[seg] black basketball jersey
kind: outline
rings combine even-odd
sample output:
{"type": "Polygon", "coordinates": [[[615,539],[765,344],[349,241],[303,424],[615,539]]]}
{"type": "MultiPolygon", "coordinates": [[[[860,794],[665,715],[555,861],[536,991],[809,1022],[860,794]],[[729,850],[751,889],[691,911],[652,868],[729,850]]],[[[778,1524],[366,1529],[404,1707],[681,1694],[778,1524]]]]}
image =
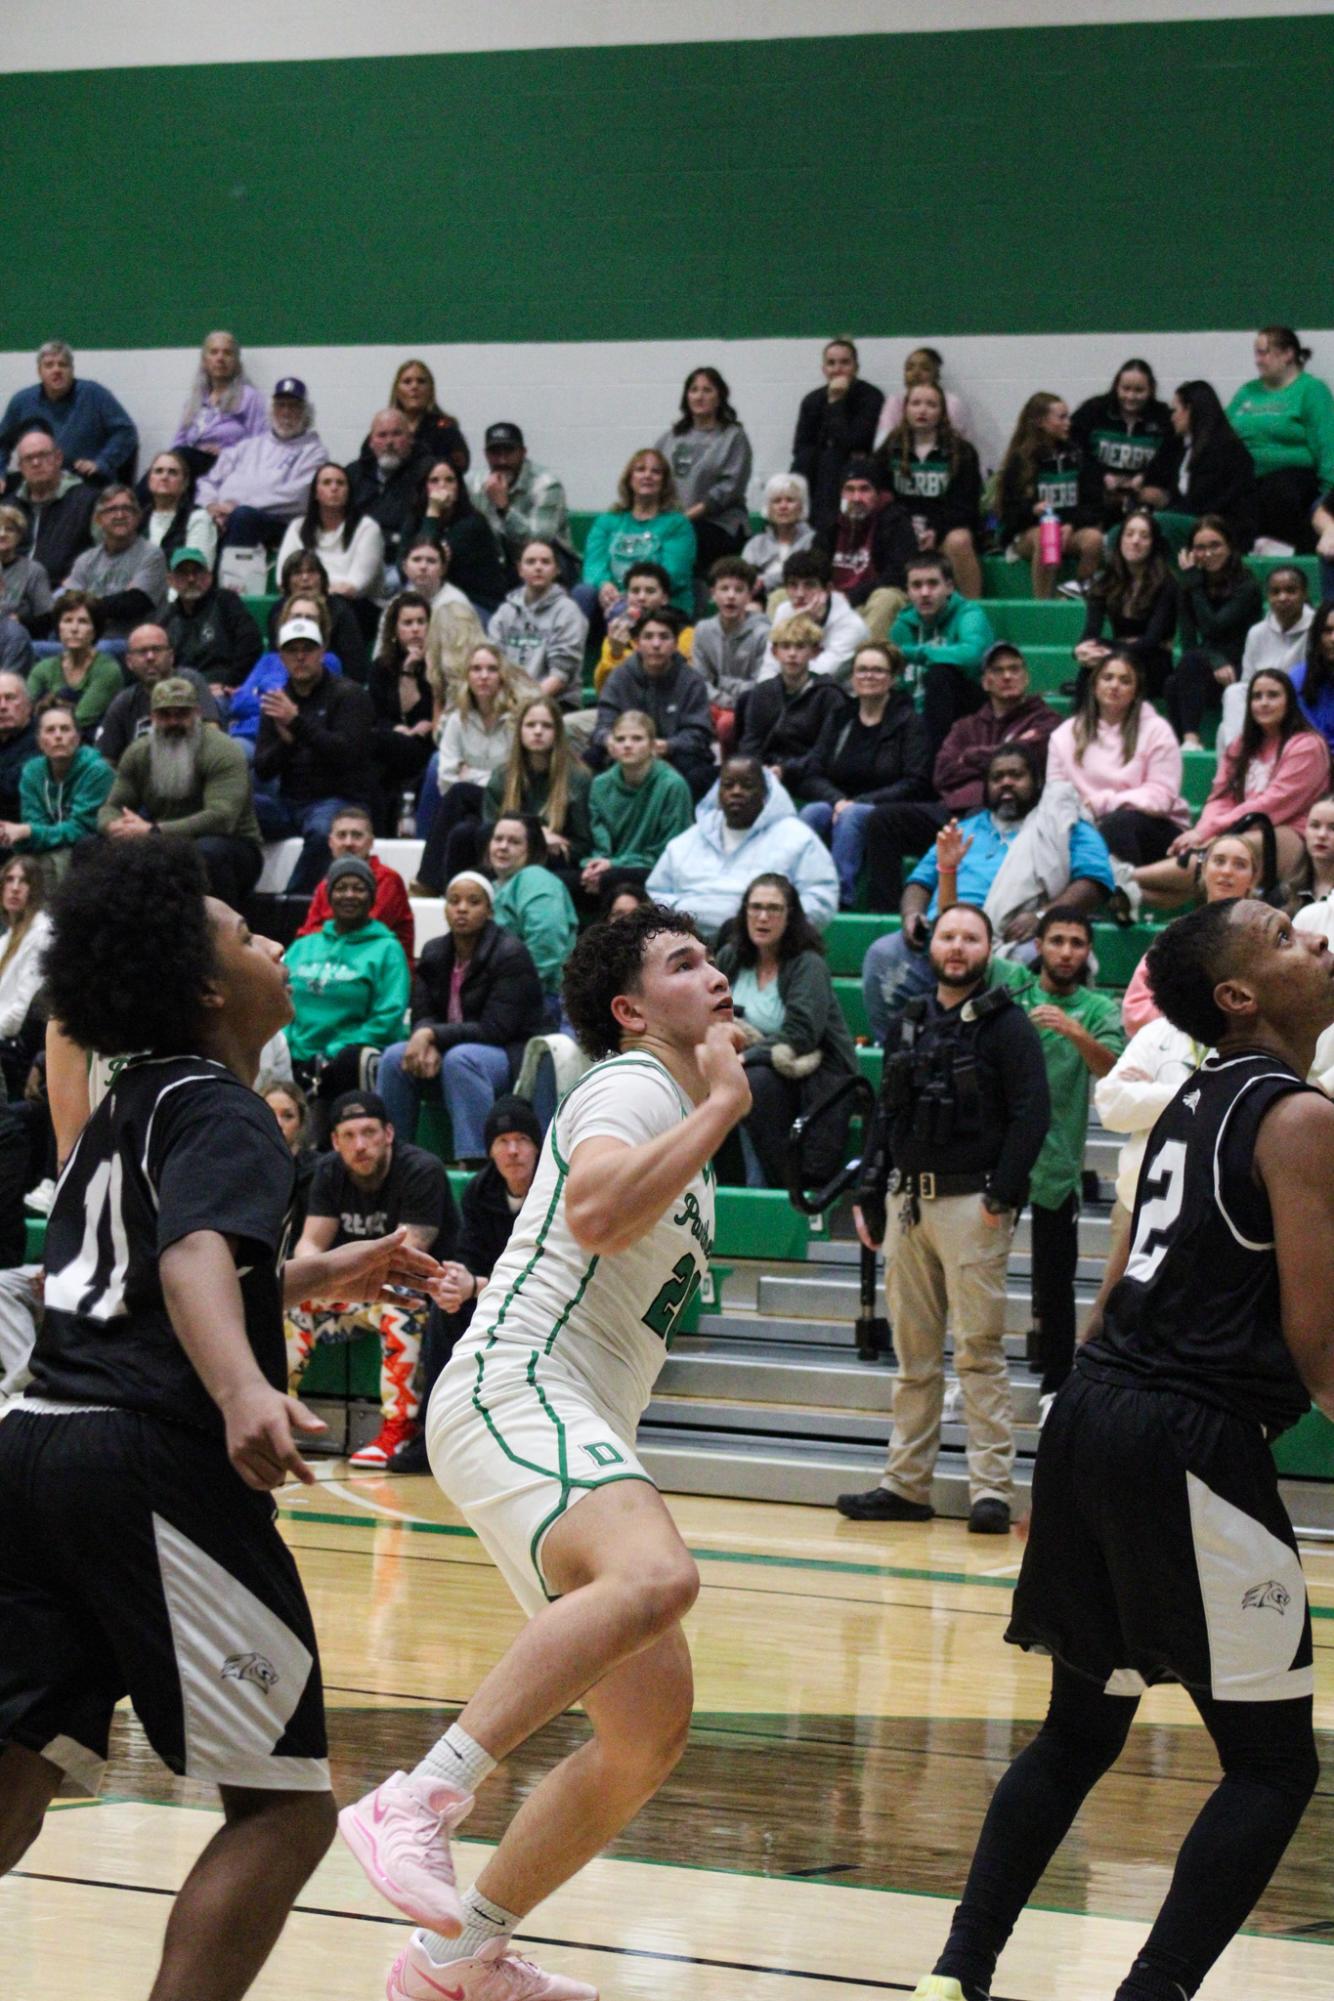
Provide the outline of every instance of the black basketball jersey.
{"type": "Polygon", "coordinates": [[[169,1246],[197,1231],[212,1231],[234,1238],[247,1337],[266,1380],[283,1390],[287,1377],[280,1276],[295,1182],[294,1162],[268,1106],[223,1065],[198,1057],[135,1060],[122,1069],[80,1136],[58,1186],[46,1237],[45,1313],[33,1356],[30,1396],[64,1403],[128,1408],[220,1433],[223,1421],[177,1338],[161,1289],[158,1259],[169,1246]]]}
{"type": "Polygon", "coordinates": [[[1126,1273],[1107,1301],[1102,1331],[1079,1351],[1079,1365],[1091,1374],[1176,1390],[1280,1432],[1304,1415],[1311,1402],[1283,1337],[1278,1273],[1269,1200],[1252,1173],[1255,1144],[1262,1119],[1279,1098],[1309,1088],[1295,1072],[1269,1053],[1255,1052],[1222,1058],[1213,1055],[1181,1087],[1152,1129],[1139,1177],[1126,1273]]]}

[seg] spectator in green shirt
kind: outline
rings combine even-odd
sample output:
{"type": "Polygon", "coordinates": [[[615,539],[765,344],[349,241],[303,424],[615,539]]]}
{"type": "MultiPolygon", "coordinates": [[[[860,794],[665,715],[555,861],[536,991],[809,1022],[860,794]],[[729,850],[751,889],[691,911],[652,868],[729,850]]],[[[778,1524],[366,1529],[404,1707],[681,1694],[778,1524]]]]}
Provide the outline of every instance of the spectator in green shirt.
{"type": "Polygon", "coordinates": [[[495,884],[493,917],[497,925],[522,940],[536,965],[553,1027],[558,1018],[560,982],[566,960],[577,936],[577,921],[573,904],[563,882],[546,866],[547,850],[542,824],[533,814],[502,813],[491,830],[486,867],[495,884]]]}
{"type": "Polygon", "coordinates": [[[1030,1179],[1032,1306],[1041,1369],[1040,1410],[1043,1416],[1072,1366],[1075,1343],[1074,1283],[1078,1253],[1079,1202],[1092,1079],[1106,1075],[1126,1047],[1117,1001],[1087,984],[1093,936],[1086,914],[1056,902],[1045,911],[1038,926],[1039,958],[1035,973],[1014,994],[1038,1032],[1047,1072],[1052,1122],[1030,1179]]]}
{"type": "Polygon", "coordinates": [[[126,684],[120,662],[96,648],[106,623],[98,600],[86,592],[72,589],[61,596],[56,608],[56,632],[63,651],[38,661],[28,678],[29,693],[35,703],[45,695],[55,694],[72,707],[84,740],[90,743],[109,705],[126,684]]]}

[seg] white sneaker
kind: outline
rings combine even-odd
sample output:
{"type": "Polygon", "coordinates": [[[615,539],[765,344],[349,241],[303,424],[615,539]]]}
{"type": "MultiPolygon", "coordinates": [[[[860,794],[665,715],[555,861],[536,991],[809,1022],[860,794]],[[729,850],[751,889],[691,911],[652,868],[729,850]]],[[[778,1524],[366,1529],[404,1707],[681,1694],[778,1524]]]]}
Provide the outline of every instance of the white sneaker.
{"type": "Polygon", "coordinates": [[[591,1985],[549,1972],[513,1950],[511,1942],[498,1937],[473,1957],[435,1964],[415,1933],[392,1965],[386,1985],[387,2001],[598,2001],[598,1990],[591,1985]]]}
{"type": "Polygon", "coordinates": [[[24,1201],[25,1207],[38,1214],[49,1215],[54,1202],[55,1190],[55,1183],[53,1179],[47,1178],[26,1194],[24,1201]]]}
{"type": "Polygon", "coordinates": [[[1049,1392],[1040,1394],[1038,1405],[1038,1428],[1040,1429],[1044,1426],[1056,1397],[1057,1392],[1049,1392]]]}
{"type": "Polygon", "coordinates": [[[963,1416],[963,1398],[962,1387],[958,1379],[952,1379],[946,1384],[942,1405],[941,1420],[942,1424],[951,1424],[960,1421],[963,1416]]]}

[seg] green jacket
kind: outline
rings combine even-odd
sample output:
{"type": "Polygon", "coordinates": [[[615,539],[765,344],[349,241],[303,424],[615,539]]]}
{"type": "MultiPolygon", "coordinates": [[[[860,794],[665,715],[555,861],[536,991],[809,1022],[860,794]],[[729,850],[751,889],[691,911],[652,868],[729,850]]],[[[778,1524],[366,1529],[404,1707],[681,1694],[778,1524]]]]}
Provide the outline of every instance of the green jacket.
{"type": "Polygon", "coordinates": [[[672,838],[688,829],[694,820],[694,805],[687,781],[667,762],[656,758],[643,783],[637,788],[628,785],[619,766],[613,766],[593,779],[590,794],[593,857],[610,859],[616,867],[652,869],[672,838]]]}
{"type": "MultiPolygon", "coordinates": [[[[1038,1027],[1037,1031],[1047,1073],[1051,1104],[1051,1123],[1030,1179],[1030,1199],[1036,1206],[1058,1209],[1081,1184],[1093,1075],[1073,1042],[1055,1030],[1038,1027]]],[[[992,977],[1004,965],[1002,980],[1026,1014],[1041,1006],[1055,1006],[1075,1020],[1118,1058],[1127,1044],[1118,1003],[1111,995],[1083,986],[1064,996],[1047,992],[1034,972],[1028,970],[1022,980],[1014,976],[1024,970],[1004,961],[992,961],[992,977]]]]}
{"type": "Polygon", "coordinates": [[[901,650],[909,664],[921,667],[940,662],[955,665],[975,680],[980,680],[982,658],[995,639],[995,633],[985,612],[980,605],[955,591],[947,601],[942,614],[929,633],[925,633],[920,615],[910,606],[896,617],[890,636],[893,644],[901,650]]]}
{"type": "MultiPolygon", "coordinates": [[[[564,826],[556,831],[563,833],[570,845],[569,866],[580,866],[589,854],[591,838],[589,807],[591,775],[583,764],[571,755],[568,774],[568,800],[564,826]]],[[[483,817],[491,825],[499,817],[505,788],[506,769],[502,766],[493,771],[484,790],[483,817]]],[[[546,824],[547,815],[548,779],[544,773],[525,793],[519,810],[534,815],[546,824]]]]}
{"type": "Polygon", "coordinates": [[[18,844],[23,851],[42,853],[68,846],[97,833],[99,810],[114,782],[115,772],[90,745],[80,745],[63,780],[54,779],[45,755],[30,759],[21,770],[19,790],[19,817],[32,828],[29,840],[18,844]]]}
{"type": "Polygon", "coordinates": [[[102,830],[127,807],[173,834],[192,839],[213,835],[230,835],[262,843],[252,800],[249,765],[241,744],[214,725],[204,727],[200,740],[196,787],[183,799],[164,800],[153,793],[151,775],[152,735],[140,736],[127,746],[120,759],[111,791],[97,817],[102,830]]]}
{"type": "MultiPolygon", "coordinates": [[[[808,949],[780,963],[777,982],[784,1011],[782,1030],[777,1035],[765,1037],[759,1047],[770,1047],[779,1041],[791,1046],[799,1057],[819,1049],[824,1057],[818,1074],[829,1085],[857,1071],[856,1049],[833,988],[827,962],[822,953],[808,949]]],[[[730,943],[719,949],[715,958],[720,969],[732,980],[741,968],[737,945],[730,943]]]]}
{"type": "Polygon", "coordinates": [[[373,919],[352,931],[340,934],[331,918],[316,932],[297,938],[285,953],[296,1017],[285,1032],[293,1059],[332,1058],[348,1046],[362,1045],[381,1049],[402,1038],[410,991],[409,966],[401,945],[387,927],[373,919]]]}
{"type": "Polygon", "coordinates": [[[672,581],[671,602],[686,613],[694,610],[693,575],[696,553],[696,539],[693,524],[682,512],[664,512],[648,520],[637,520],[631,511],[617,509],[597,516],[590,527],[584,552],[582,580],[596,591],[608,580],[623,588],[629,568],[639,561],[655,561],[664,567],[672,581]]]}
{"type": "Polygon", "coordinates": [[[120,665],[113,657],[96,652],[81,688],[77,692],[64,682],[61,660],[58,656],[49,656],[37,661],[28,677],[28,690],[34,706],[44,696],[52,693],[76,696],[74,714],[81,731],[85,731],[100,720],[114,698],[126,684],[120,665]]]}
{"type": "Polygon", "coordinates": [[[494,917],[496,924],[524,942],[537,968],[544,993],[558,993],[563,967],[577,936],[577,918],[568,892],[559,878],[543,865],[530,865],[520,869],[506,881],[494,885],[494,917]]]}

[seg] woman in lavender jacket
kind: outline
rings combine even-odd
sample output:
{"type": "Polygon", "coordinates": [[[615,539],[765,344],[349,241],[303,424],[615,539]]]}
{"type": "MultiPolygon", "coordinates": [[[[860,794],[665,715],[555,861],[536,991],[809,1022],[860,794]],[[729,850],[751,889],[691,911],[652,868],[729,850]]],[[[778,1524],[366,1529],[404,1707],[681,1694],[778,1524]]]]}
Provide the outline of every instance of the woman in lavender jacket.
{"type": "Polygon", "coordinates": [[[171,443],[186,454],[196,477],[209,470],[221,451],[266,429],[267,409],[264,397],[247,379],[238,342],[229,331],[212,331],[202,343],[200,363],[181,424],[171,443]]]}

